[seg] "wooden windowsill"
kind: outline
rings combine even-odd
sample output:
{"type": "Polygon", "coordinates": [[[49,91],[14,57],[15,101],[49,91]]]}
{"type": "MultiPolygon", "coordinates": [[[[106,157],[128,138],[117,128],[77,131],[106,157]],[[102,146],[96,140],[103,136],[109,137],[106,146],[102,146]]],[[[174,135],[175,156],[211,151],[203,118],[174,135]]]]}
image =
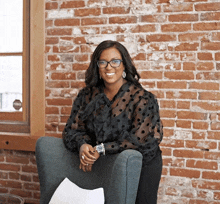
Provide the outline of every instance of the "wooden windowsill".
{"type": "MultiPolygon", "coordinates": [[[[30,151],[35,151],[35,147],[37,139],[41,136],[31,136],[30,134],[22,133],[9,133],[1,132],[0,135],[0,149],[13,150],[30,151]]],[[[42,136],[44,136],[43,134],[42,136]]]]}

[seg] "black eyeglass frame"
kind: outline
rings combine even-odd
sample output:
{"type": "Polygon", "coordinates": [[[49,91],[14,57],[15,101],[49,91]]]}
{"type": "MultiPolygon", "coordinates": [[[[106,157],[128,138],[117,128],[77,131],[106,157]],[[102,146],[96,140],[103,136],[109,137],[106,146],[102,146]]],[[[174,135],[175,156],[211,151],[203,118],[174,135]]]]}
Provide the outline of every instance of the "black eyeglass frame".
{"type": "Polygon", "coordinates": [[[106,69],[106,68],[108,65],[109,63],[112,68],[116,68],[120,66],[122,64],[120,63],[124,61],[120,59],[112,59],[111,61],[101,60],[97,61],[97,66],[101,69],[106,69]],[[117,66],[112,66],[111,62],[115,60],[120,61],[119,65],[117,66]],[[99,62],[102,61],[107,62],[106,66],[102,68],[99,66],[99,62]]]}

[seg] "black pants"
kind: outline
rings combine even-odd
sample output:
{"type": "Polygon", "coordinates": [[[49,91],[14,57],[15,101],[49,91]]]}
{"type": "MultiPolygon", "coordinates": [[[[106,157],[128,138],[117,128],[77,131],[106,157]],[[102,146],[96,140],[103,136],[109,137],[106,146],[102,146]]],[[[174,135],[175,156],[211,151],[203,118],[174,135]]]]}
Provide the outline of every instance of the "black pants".
{"type": "Polygon", "coordinates": [[[162,169],[162,157],[160,152],[154,159],[147,164],[142,167],[142,169],[140,177],[138,191],[136,200],[136,204],[156,204],[157,202],[157,194],[161,177],[162,169]]]}

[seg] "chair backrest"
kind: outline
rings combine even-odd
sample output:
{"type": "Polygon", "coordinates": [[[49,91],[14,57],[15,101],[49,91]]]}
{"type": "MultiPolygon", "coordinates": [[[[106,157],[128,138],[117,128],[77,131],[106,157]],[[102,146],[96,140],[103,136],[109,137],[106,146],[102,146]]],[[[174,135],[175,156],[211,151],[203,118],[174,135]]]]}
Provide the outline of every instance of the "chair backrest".
{"type": "Polygon", "coordinates": [[[136,196],[142,163],[142,155],[138,151],[132,150],[126,150],[118,154],[115,154],[103,156],[98,159],[93,166],[92,172],[86,172],[86,173],[79,169],[79,162],[78,153],[71,152],[66,149],[61,139],[52,137],[42,137],[37,141],[36,148],[36,158],[40,183],[41,196],[40,200],[41,204],[47,204],[58,186],[63,180],[66,177],[76,184],[80,187],[86,189],[93,189],[103,187],[104,189],[106,204],[134,204],[136,196]]]}

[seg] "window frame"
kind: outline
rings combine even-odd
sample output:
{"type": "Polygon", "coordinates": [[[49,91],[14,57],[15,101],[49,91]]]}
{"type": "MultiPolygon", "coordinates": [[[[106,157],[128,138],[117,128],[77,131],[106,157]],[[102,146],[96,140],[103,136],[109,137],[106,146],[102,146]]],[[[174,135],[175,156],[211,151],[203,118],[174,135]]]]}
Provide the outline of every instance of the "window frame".
{"type": "MultiPolygon", "coordinates": [[[[45,41],[45,4],[44,0],[40,0],[36,1],[34,0],[30,0],[30,16],[29,20],[30,24],[30,41],[29,45],[30,49],[29,62],[29,74],[30,78],[29,89],[29,128],[30,128],[28,133],[20,133],[15,130],[12,132],[0,132],[0,141],[1,139],[0,148],[3,149],[7,149],[29,151],[34,151],[35,149],[36,140],[40,137],[45,135],[45,61],[44,57],[45,41]]],[[[7,124],[3,127],[7,128],[7,124]]],[[[23,127],[20,124],[19,128],[23,127]]]]}
{"type": "Polygon", "coordinates": [[[29,133],[30,131],[30,120],[29,116],[30,100],[29,96],[30,90],[30,81],[29,76],[30,72],[29,71],[30,63],[29,59],[30,59],[29,53],[30,55],[30,47],[29,49],[30,41],[30,32],[29,28],[30,28],[29,22],[30,16],[30,5],[29,0],[23,0],[23,48],[22,52],[14,52],[0,53],[0,56],[22,56],[22,108],[22,112],[0,112],[0,131],[3,132],[12,132],[29,133]]]}

